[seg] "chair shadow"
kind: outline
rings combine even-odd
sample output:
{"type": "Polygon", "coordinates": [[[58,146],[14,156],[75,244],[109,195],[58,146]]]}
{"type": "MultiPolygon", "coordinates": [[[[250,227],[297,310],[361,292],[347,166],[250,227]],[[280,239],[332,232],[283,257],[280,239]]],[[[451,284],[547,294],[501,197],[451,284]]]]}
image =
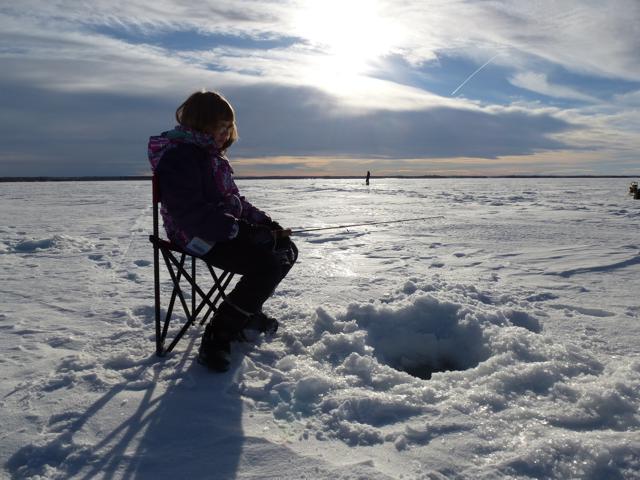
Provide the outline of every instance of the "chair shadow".
{"type": "MultiPolygon", "coordinates": [[[[242,403],[240,397],[225,393],[234,382],[234,370],[221,375],[210,374],[194,361],[194,337],[186,350],[172,354],[181,356],[179,364],[169,367],[175,370],[162,393],[157,393],[160,376],[164,368],[153,368],[154,375],[135,411],[93,445],[79,445],[73,439],[74,435],[79,434],[91,419],[117,400],[118,394],[130,390],[142,391],[139,387],[132,387],[132,381],[118,384],[87,408],[84,413],[65,425],[57,436],[43,445],[26,445],[9,458],[5,466],[13,478],[35,475],[46,475],[47,470],[53,468],[63,472],[65,478],[94,479],[137,478],[170,479],[187,478],[232,479],[236,477],[244,440],[242,425],[242,403]],[[194,378],[205,378],[206,382],[195,383],[194,378]]],[[[145,371],[163,360],[152,357],[130,376],[134,382],[142,377],[145,371]]],[[[50,419],[50,423],[57,421],[55,416],[50,419]]]]}

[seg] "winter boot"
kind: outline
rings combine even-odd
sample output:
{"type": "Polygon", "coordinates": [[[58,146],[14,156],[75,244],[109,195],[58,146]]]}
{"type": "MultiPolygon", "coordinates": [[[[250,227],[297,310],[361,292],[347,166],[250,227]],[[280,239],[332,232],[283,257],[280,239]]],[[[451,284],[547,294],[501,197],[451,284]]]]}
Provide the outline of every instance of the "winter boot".
{"type": "Polygon", "coordinates": [[[270,336],[274,335],[277,331],[279,326],[279,322],[274,318],[267,315],[264,312],[260,311],[251,316],[245,328],[252,330],[255,330],[266,335],[270,336]]]}
{"type": "Polygon", "coordinates": [[[246,325],[249,317],[241,312],[230,304],[223,302],[218,309],[214,316],[206,327],[202,339],[199,351],[198,358],[199,363],[206,365],[209,369],[222,372],[228,370],[230,365],[230,358],[231,342],[236,341],[243,340],[242,330],[246,325]]]}
{"type": "Polygon", "coordinates": [[[223,302],[219,307],[211,321],[216,331],[223,331],[227,333],[231,341],[242,340],[242,331],[247,325],[251,317],[249,313],[244,313],[229,303],[223,302]]]}
{"type": "Polygon", "coordinates": [[[216,330],[212,322],[209,322],[206,327],[201,342],[198,354],[198,362],[206,366],[211,370],[219,372],[223,372],[228,370],[230,366],[230,348],[231,340],[229,335],[225,332],[221,330],[216,330]]]}

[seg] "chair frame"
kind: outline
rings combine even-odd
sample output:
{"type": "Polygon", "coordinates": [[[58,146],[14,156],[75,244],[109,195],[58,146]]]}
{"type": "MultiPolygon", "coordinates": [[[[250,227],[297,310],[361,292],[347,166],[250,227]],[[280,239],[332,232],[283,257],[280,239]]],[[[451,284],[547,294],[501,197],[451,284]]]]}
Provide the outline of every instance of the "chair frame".
{"type": "Polygon", "coordinates": [[[153,246],[154,266],[155,333],[156,337],[156,355],[162,357],[171,352],[186,332],[197,320],[201,314],[200,325],[204,324],[211,314],[216,314],[218,303],[226,298],[225,291],[234,276],[232,272],[224,270],[218,275],[214,268],[199,257],[164,239],[159,237],[159,220],[158,207],[161,202],[161,195],[157,175],[152,176],[153,222],[153,234],[148,237],[153,246]],[[161,254],[173,285],[171,297],[169,301],[164,319],[162,318],[161,305],[160,260],[161,254]],[[186,317],[186,321],[167,347],[165,347],[170,323],[173,316],[176,298],[178,298],[186,317]],[[211,276],[212,285],[206,293],[198,284],[197,269],[198,259],[203,263],[211,276]],[[190,307],[180,282],[184,278],[190,287],[190,307]],[[191,272],[187,271],[185,264],[187,258],[191,259],[191,272]]]}

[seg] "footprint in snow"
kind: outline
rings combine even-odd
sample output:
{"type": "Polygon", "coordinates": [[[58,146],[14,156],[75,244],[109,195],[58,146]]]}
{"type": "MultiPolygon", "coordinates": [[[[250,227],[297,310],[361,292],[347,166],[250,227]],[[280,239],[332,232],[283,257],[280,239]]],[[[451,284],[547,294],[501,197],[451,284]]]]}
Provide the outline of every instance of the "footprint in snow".
{"type": "Polygon", "coordinates": [[[105,260],[105,258],[104,254],[91,254],[86,257],[96,263],[96,265],[103,268],[110,269],[112,265],[110,261],[109,260],[105,260]]]}
{"type": "Polygon", "coordinates": [[[122,277],[128,280],[132,281],[139,284],[143,282],[142,280],[137,273],[133,272],[128,272],[122,277]]]}

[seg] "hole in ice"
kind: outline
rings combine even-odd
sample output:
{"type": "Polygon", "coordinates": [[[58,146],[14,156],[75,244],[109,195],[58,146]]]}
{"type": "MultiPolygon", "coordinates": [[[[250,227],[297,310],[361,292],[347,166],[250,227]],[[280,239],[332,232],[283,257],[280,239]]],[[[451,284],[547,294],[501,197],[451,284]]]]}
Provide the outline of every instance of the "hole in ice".
{"type": "Polygon", "coordinates": [[[489,358],[490,352],[484,341],[482,328],[478,320],[459,304],[446,301],[441,301],[431,296],[427,295],[415,299],[413,303],[394,310],[387,307],[377,308],[373,305],[351,305],[347,313],[347,320],[355,319],[359,327],[368,331],[367,342],[374,350],[374,355],[380,362],[419,378],[430,379],[433,373],[454,370],[463,370],[475,367],[481,362],[489,358]]]}
{"type": "Polygon", "coordinates": [[[17,252],[21,252],[25,253],[48,249],[54,247],[55,243],[55,238],[46,238],[48,239],[34,240],[23,240],[14,246],[14,250],[17,252]]]}

